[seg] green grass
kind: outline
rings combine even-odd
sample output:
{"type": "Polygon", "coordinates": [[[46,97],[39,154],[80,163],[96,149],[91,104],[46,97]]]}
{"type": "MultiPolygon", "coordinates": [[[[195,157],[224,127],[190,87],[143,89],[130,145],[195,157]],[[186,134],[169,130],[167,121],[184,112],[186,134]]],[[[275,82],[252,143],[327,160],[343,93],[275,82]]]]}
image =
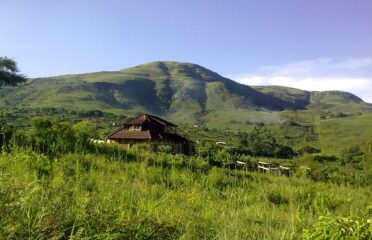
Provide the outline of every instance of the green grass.
{"type": "Polygon", "coordinates": [[[0,159],[0,198],[1,222],[0,238],[21,239],[46,239],[50,238],[129,239],[300,239],[303,229],[318,221],[320,215],[342,215],[359,214],[370,203],[372,192],[370,188],[343,186],[327,183],[315,183],[303,177],[281,177],[249,172],[214,168],[207,170],[179,165],[183,158],[148,154],[143,155],[135,162],[124,162],[98,155],[68,154],[51,161],[49,170],[40,176],[39,166],[34,162],[49,162],[47,157],[24,150],[2,155],[0,159]],[[167,165],[155,165],[154,158],[161,162],[168,161],[167,165]]]}
{"type": "Polygon", "coordinates": [[[372,114],[364,114],[366,115],[348,117],[346,118],[338,118],[323,120],[319,121],[318,125],[319,139],[321,149],[328,153],[339,155],[346,149],[353,146],[364,146],[368,141],[372,140],[372,114]]]}
{"type": "MultiPolygon", "coordinates": [[[[319,217],[360,216],[371,203],[372,193],[370,186],[370,162],[371,150],[366,151],[362,162],[341,164],[341,159],[330,162],[316,162],[310,154],[290,159],[271,159],[240,156],[236,159],[247,161],[251,167],[259,160],[300,167],[295,176],[287,177],[230,169],[228,164],[235,161],[237,156],[231,156],[227,159],[216,159],[224,163],[226,168],[211,167],[214,159],[146,152],[135,148],[127,152],[119,151],[115,148],[93,147],[83,150],[67,148],[72,144],[66,136],[47,146],[43,155],[31,138],[25,138],[25,146],[34,147],[34,151],[14,145],[3,150],[0,156],[0,239],[258,239],[301,239],[304,230],[319,222],[319,217]],[[311,174],[306,174],[303,165],[313,167],[311,174]]],[[[81,120],[89,120],[98,131],[101,138],[138,112],[155,113],[180,125],[180,132],[196,142],[206,141],[211,142],[224,141],[231,146],[238,146],[241,133],[250,131],[256,123],[263,122],[281,144],[290,146],[296,150],[304,146],[312,146],[321,149],[323,153],[341,156],[344,149],[357,145],[362,146],[372,139],[372,121],[371,106],[362,102],[351,94],[340,92],[311,92],[275,86],[252,88],[238,84],[198,65],[172,62],[155,62],[119,71],[61,76],[43,79],[34,79],[24,86],[5,88],[0,91],[0,108],[7,111],[5,123],[14,123],[18,133],[30,134],[30,119],[45,117],[67,122],[69,126],[81,120]],[[97,113],[84,111],[97,109],[103,111],[97,113]],[[300,105],[308,108],[297,109],[300,105]]],[[[38,140],[50,140],[44,136],[38,140]]]]}
{"type": "MultiPolygon", "coordinates": [[[[149,145],[138,145],[126,151],[114,145],[94,144],[87,140],[95,135],[94,125],[84,122],[72,125],[67,122],[40,120],[34,122],[32,130],[27,133],[19,130],[12,135],[8,134],[0,156],[0,239],[226,239],[300,239],[305,236],[303,230],[308,228],[307,236],[313,234],[321,216],[329,219],[360,218],[368,210],[372,197],[370,166],[371,149],[366,147],[363,157],[356,162],[344,163],[336,159],[317,161],[314,156],[307,154],[291,159],[273,159],[229,154],[224,150],[212,153],[207,149],[201,149],[196,156],[173,155],[161,152],[148,152],[149,145]],[[275,162],[287,166],[299,166],[293,176],[287,177],[255,172],[257,161],[275,162]],[[235,164],[236,160],[247,162],[247,171],[242,170],[235,164]]],[[[194,128],[194,135],[211,139],[227,137],[232,141],[239,136],[230,132],[203,128],[194,128]]],[[[293,130],[300,135],[308,131],[306,125],[282,125],[278,130],[294,136],[293,130]]],[[[48,109],[47,113],[68,113],[67,110],[48,109]]],[[[94,113],[114,120],[113,115],[94,113]]]]}

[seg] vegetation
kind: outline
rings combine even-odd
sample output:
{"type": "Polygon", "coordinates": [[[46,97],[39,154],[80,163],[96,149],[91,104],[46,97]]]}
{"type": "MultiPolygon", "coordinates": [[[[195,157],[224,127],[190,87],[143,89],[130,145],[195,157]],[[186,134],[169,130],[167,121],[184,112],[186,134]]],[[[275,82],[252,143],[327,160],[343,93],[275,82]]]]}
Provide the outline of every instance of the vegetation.
{"type": "MultiPolygon", "coordinates": [[[[34,79],[26,86],[4,87],[0,91],[0,108],[5,109],[0,119],[0,239],[372,239],[372,141],[372,107],[351,94],[342,92],[311,92],[275,86],[250,88],[234,82],[198,65],[172,62],[155,62],[119,71],[62,76],[43,79],[34,79]],[[197,151],[196,156],[171,155],[169,146],[162,146],[157,153],[151,152],[149,145],[138,145],[126,151],[115,145],[96,143],[132,115],[140,112],[151,112],[168,118],[179,124],[179,132],[195,141],[197,151]],[[256,170],[258,161],[289,167],[293,173],[283,176],[261,173],[256,170]]],[[[0,73],[21,77],[14,61],[2,57],[0,64],[0,73]]],[[[0,77],[3,84],[14,85],[23,81],[8,81],[0,77]]]]}
{"type": "Polygon", "coordinates": [[[339,217],[323,216],[319,218],[319,223],[315,224],[312,229],[305,231],[303,235],[304,239],[341,239],[339,240],[348,239],[353,239],[358,240],[371,239],[372,233],[372,213],[371,208],[368,208],[365,213],[363,213],[361,217],[339,217]]]}
{"type": "Polygon", "coordinates": [[[33,79],[26,86],[22,86],[0,90],[0,108],[5,109],[16,108],[29,109],[58,107],[76,111],[94,111],[98,109],[113,113],[131,116],[141,112],[153,113],[171,120],[177,123],[188,123],[210,128],[229,128],[233,130],[239,130],[261,122],[267,124],[282,123],[295,115],[302,115],[302,111],[311,117],[328,119],[332,117],[343,116],[351,116],[372,112],[372,106],[364,102],[352,94],[334,91],[328,92],[311,92],[295,89],[274,86],[253,88],[233,81],[198,65],[189,63],[167,62],[153,62],[113,72],[103,72],[61,76],[33,79]],[[286,109],[288,115],[278,112],[286,109]]]}
{"type": "Polygon", "coordinates": [[[255,126],[253,130],[247,134],[243,135],[241,141],[241,149],[245,149],[251,153],[256,156],[261,156],[281,158],[292,158],[295,154],[292,148],[288,146],[284,146],[279,144],[277,140],[273,135],[263,124],[258,124],[260,125],[255,126]]]}
{"type": "Polygon", "coordinates": [[[317,127],[318,129],[320,142],[319,147],[328,153],[333,154],[342,155],[343,151],[350,147],[363,147],[368,140],[372,139],[372,128],[371,124],[372,120],[372,114],[363,114],[365,115],[354,116],[343,118],[329,119],[318,122],[317,127]]]}
{"type": "Polygon", "coordinates": [[[146,144],[124,151],[112,145],[96,144],[88,140],[98,134],[90,122],[79,122],[73,125],[46,119],[35,119],[28,133],[17,131],[6,123],[2,123],[2,129],[9,129],[2,146],[3,151],[0,160],[0,225],[0,238],[13,239],[68,239],[212,239],[331,239],[336,235],[348,239],[371,239],[371,217],[369,208],[372,196],[371,181],[368,177],[371,143],[359,151],[352,150],[345,153],[346,158],[361,161],[363,167],[355,178],[344,178],[341,162],[317,161],[313,155],[305,154],[290,160],[298,163],[299,169],[293,177],[277,176],[255,172],[255,162],[261,158],[238,154],[206,144],[198,150],[198,155],[191,157],[168,154],[166,150],[156,153],[149,152],[146,144]],[[250,167],[245,170],[233,166],[236,160],[245,161],[250,167]],[[307,172],[302,166],[313,166],[313,172],[307,172]]]}
{"type": "Polygon", "coordinates": [[[25,76],[19,73],[19,70],[15,61],[6,57],[0,57],[0,87],[3,85],[8,85],[15,86],[20,83],[25,82],[26,80],[25,76]]]}

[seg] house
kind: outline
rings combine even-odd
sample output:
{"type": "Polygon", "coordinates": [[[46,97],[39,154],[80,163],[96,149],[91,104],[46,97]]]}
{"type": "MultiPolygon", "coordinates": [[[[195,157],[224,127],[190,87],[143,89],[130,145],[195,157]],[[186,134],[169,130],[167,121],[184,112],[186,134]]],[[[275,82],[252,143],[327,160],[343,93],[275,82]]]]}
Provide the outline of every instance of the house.
{"type": "Polygon", "coordinates": [[[177,125],[167,121],[159,117],[148,114],[142,114],[138,116],[129,120],[122,126],[107,136],[107,142],[120,144],[124,149],[128,149],[135,144],[142,143],[150,143],[154,151],[157,151],[161,145],[171,146],[173,153],[182,153],[190,156],[193,152],[193,145],[191,141],[177,133],[177,125]]]}

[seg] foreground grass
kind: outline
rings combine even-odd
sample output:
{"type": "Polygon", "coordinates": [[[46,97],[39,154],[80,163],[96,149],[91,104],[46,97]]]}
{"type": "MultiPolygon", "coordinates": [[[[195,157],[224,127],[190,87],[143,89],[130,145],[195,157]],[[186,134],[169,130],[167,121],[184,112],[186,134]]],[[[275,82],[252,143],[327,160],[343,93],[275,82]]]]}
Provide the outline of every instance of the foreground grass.
{"type": "Polygon", "coordinates": [[[301,177],[282,177],[242,171],[214,168],[194,168],[178,162],[183,161],[181,157],[163,157],[169,159],[166,165],[152,160],[151,155],[144,155],[132,162],[115,161],[104,156],[94,155],[68,154],[53,160],[28,150],[18,150],[11,153],[3,154],[0,159],[0,232],[0,239],[80,239],[84,238],[95,239],[300,239],[303,229],[318,221],[319,215],[357,215],[367,207],[372,198],[372,190],[368,188],[353,187],[322,183],[315,183],[301,177]]]}

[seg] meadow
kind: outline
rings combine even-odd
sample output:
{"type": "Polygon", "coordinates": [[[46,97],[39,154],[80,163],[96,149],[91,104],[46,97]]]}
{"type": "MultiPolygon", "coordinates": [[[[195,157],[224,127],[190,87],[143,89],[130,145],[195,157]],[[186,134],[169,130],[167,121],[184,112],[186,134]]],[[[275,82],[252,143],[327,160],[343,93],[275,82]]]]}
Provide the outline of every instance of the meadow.
{"type": "Polygon", "coordinates": [[[100,239],[299,239],[306,228],[317,222],[320,216],[332,215],[353,216],[362,214],[370,203],[372,192],[370,188],[314,182],[303,177],[292,177],[274,176],[243,171],[203,167],[194,169],[190,167],[180,167],[179,161],[183,161],[182,157],[162,156],[145,156],[134,161],[117,161],[101,155],[68,154],[54,160],[48,165],[39,163],[51,161],[46,156],[30,151],[21,150],[2,155],[0,163],[1,169],[1,238],[16,239],[56,239],[79,238],[100,239]],[[167,161],[167,165],[162,167],[162,161],[167,161]]]}
{"type": "MultiPolygon", "coordinates": [[[[256,161],[264,158],[249,156],[239,156],[252,167],[251,171],[238,169],[225,162],[219,167],[213,165],[208,157],[201,154],[190,157],[162,152],[152,153],[143,145],[124,151],[114,146],[91,144],[88,140],[93,131],[92,126],[85,122],[72,125],[41,120],[35,122],[29,135],[22,136],[16,133],[3,140],[0,162],[0,239],[371,239],[372,235],[372,194],[369,164],[372,150],[370,145],[365,154],[365,166],[360,174],[348,179],[334,171],[326,172],[331,166],[339,163],[317,163],[306,154],[294,159],[301,166],[318,164],[318,170],[311,173],[300,167],[292,177],[278,176],[257,172],[254,168],[256,161]]],[[[220,151],[211,157],[224,161],[220,151]]],[[[229,159],[235,157],[224,153],[229,159]]]]}

